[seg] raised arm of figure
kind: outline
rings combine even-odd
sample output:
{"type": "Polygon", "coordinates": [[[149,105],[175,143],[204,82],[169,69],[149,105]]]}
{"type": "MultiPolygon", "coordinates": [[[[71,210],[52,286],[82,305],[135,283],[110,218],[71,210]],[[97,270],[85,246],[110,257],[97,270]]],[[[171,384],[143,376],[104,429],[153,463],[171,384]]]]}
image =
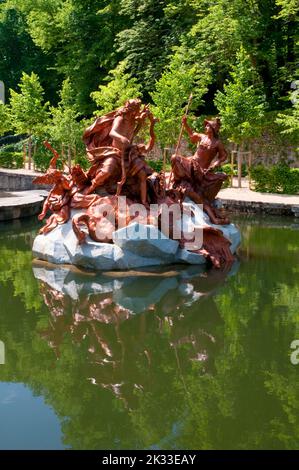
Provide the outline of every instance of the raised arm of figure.
{"type": "Polygon", "coordinates": [[[154,127],[156,122],[158,122],[158,119],[153,117],[153,115],[151,114],[149,115],[150,121],[150,130],[149,128],[150,135],[150,139],[148,143],[145,147],[145,149],[146,153],[150,152],[153,148],[155,143],[156,137],[155,138],[154,127]]]}
{"type": "Polygon", "coordinates": [[[196,144],[197,143],[201,140],[201,134],[197,133],[188,125],[186,116],[183,116],[182,120],[182,124],[183,124],[186,131],[192,143],[196,144]]]}

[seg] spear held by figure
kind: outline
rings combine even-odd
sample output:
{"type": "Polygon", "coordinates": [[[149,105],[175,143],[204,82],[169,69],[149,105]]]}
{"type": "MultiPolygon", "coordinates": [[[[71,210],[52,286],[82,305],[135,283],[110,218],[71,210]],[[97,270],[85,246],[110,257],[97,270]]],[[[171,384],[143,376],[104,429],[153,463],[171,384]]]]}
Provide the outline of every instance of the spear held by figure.
{"type": "MultiPolygon", "coordinates": [[[[184,128],[184,124],[182,123],[175,151],[175,154],[176,156],[180,147],[183,133],[184,128]]],[[[192,92],[189,97],[188,102],[185,109],[184,117],[187,117],[193,97],[193,96],[192,92]]],[[[171,171],[168,182],[167,189],[169,188],[173,172],[172,169],[171,171]]]]}

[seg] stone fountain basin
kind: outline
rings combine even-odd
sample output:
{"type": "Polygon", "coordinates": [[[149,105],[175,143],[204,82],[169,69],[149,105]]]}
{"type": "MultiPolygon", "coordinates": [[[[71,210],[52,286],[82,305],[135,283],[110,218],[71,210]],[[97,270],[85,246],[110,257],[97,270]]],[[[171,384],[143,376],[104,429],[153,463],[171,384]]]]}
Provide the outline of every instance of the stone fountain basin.
{"type": "Polygon", "coordinates": [[[10,220],[37,215],[41,211],[44,200],[49,192],[42,190],[30,190],[28,191],[20,191],[0,192],[0,221],[10,220]]]}

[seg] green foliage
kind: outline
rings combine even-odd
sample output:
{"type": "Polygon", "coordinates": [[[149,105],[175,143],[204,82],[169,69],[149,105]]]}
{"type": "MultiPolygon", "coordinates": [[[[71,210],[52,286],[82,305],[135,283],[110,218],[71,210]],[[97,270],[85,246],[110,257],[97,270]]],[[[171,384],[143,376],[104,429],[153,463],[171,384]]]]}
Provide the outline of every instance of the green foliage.
{"type": "MultiPolygon", "coordinates": [[[[206,0],[190,2],[194,9],[194,15],[197,19],[196,23],[182,37],[182,41],[185,45],[188,53],[197,62],[207,59],[211,65],[214,87],[221,90],[231,69],[231,65],[236,61],[236,56],[242,45],[250,56],[256,70],[262,80],[267,99],[273,110],[281,106],[279,99],[286,92],[288,85],[287,81],[289,76],[293,75],[296,68],[296,62],[293,61],[296,56],[296,24],[292,18],[284,19],[275,16],[280,12],[274,0],[252,0],[248,2],[241,0],[220,0],[216,2],[206,0]]],[[[211,115],[215,110],[211,110],[211,115]]]]}
{"type": "Polygon", "coordinates": [[[299,146],[299,80],[294,82],[297,89],[291,93],[290,97],[293,103],[293,107],[286,112],[278,114],[276,121],[279,124],[283,127],[282,133],[285,134],[292,135],[299,146]]]}
{"type": "Polygon", "coordinates": [[[13,8],[25,18],[26,29],[35,45],[42,51],[45,57],[51,57],[51,68],[56,76],[60,76],[61,81],[69,76],[75,90],[76,101],[83,113],[90,113],[93,109],[93,105],[90,99],[90,92],[96,88],[98,84],[117,63],[117,56],[114,50],[114,40],[124,20],[118,13],[119,4],[117,0],[111,0],[107,6],[107,0],[5,0],[2,8],[13,8]]]}
{"type": "Polygon", "coordinates": [[[48,118],[48,107],[49,103],[44,103],[43,98],[44,92],[38,77],[33,71],[30,76],[23,72],[20,84],[19,83],[20,93],[10,89],[11,96],[10,101],[11,125],[17,133],[27,133],[31,135],[38,135],[43,132],[48,118]]]}
{"type": "MultiPolygon", "coordinates": [[[[27,29],[27,23],[26,16],[21,8],[24,3],[22,0],[14,1],[0,1],[0,78],[4,81],[7,90],[11,89],[16,89],[21,78],[23,72],[30,74],[33,70],[40,77],[45,89],[46,99],[55,100],[56,89],[59,85],[58,77],[57,73],[53,70],[53,55],[50,53],[45,54],[33,41],[27,29]],[[51,67],[51,73],[48,72],[51,67]]],[[[32,6],[38,2],[31,2],[32,6]]]]}
{"type": "MultiPolygon", "coordinates": [[[[163,170],[163,160],[152,160],[150,159],[145,162],[154,170],[154,171],[158,173],[163,170]]],[[[170,163],[167,162],[165,166],[165,170],[167,171],[171,171],[171,167],[170,163]]]]}
{"type": "Polygon", "coordinates": [[[53,155],[49,152],[45,153],[42,149],[43,148],[39,148],[33,155],[33,159],[34,165],[36,170],[42,172],[46,172],[49,167],[49,164],[53,155]]]}
{"type": "MultiPolygon", "coordinates": [[[[286,96],[298,62],[297,12],[298,6],[296,0],[220,0],[213,2],[205,0],[96,0],[1,0],[0,8],[0,76],[8,88],[16,89],[23,71],[30,75],[33,70],[40,78],[47,100],[50,96],[52,105],[57,110],[55,126],[58,133],[61,106],[57,106],[59,93],[66,79],[71,84],[73,101],[80,116],[91,116],[97,103],[101,113],[123,104],[127,97],[142,96],[144,101],[154,100],[155,110],[161,121],[156,130],[162,146],[175,144],[179,131],[183,108],[192,90],[195,96],[191,115],[197,116],[216,115],[215,104],[220,106],[225,130],[235,143],[247,143],[259,132],[264,110],[265,94],[270,111],[279,111],[285,139],[293,138],[297,117],[296,107],[286,111],[286,96]],[[231,76],[232,63],[235,67],[231,76]]],[[[72,122],[78,121],[78,116],[72,122]]]]}
{"type": "MultiPolygon", "coordinates": [[[[140,85],[138,84],[137,79],[126,72],[127,68],[127,62],[124,61],[119,63],[117,67],[109,72],[109,77],[107,77],[108,85],[99,85],[99,91],[92,92],[91,96],[102,114],[107,113],[123,105],[128,99],[141,97],[140,85]]],[[[94,114],[98,114],[97,110],[94,114]]]]}
{"type": "Polygon", "coordinates": [[[234,177],[236,174],[236,170],[235,168],[232,170],[231,164],[226,164],[222,165],[219,169],[219,171],[220,171],[226,174],[231,176],[233,173],[234,177]]]}
{"type": "Polygon", "coordinates": [[[250,59],[242,46],[237,55],[237,62],[234,66],[231,73],[231,80],[225,84],[223,92],[218,91],[215,98],[215,103],[220,113],[222,121],[222,128],[227,134],[230,140],[236,144],[241,144],[246,140],[255,136],[260,132],[265,110],[265,100],[260,90],[258,82],[258,78],[251,64],[250,59]]]}
{"type": "Polygon", "coordinates": [[[78,146],[83,148],[82,137],[83,129],[82,124],[78,122],[79,112],[77,104],[76,105],[75,94],[70,79],[66,79],[63,83],[60,93],[60,101],[56,108],[52,107],[50,109],[52,117],[51,123],[49,127],[49,134],[52,141],[58,144],[69,146],[73,148],[78,146]]]}
{"type": "Polygon", "coordinates": [[[210,77],[209,69],[202,64],[200,67],[196,64],[192,65],[184,60],[184,50],[178,49],[172,59],[170,64],[156,85],[156,90],[151,95],[154,102],[153,111],[155,116],[161,120],[157,125],[156,129],[158,140],[162,146],[173,145],[177,140],[181,125],[181,118],[184,113],[184,107],[187,103],[190,93],[193,92],[193,96],[192,107],[198,106],[202,99],[203,94],[207,91],[207,87],[210,77]]]}
{"type": "Polygon", "coordinates": [[[7,144],[0,147],[0,152],[4,151],[5,152],[22,152],[24,148],[25,147],[23,146],[28,144],[28,139],[22,139],[24,140],[20,140],[14,143],[7,144]]]}
{"type": "Polygon", "coordinates": [[[76,155],[74,162],[75,164],[79,164],[83,169],[83,170],[87,170],[90,166],[90,163],[86,156],[86,154],[80,153],[76,155]]]}
{"type": "Polygon", "coordinates": [[[288,18],[289,17],[295,16],[299,11],[299,5],[297,0],[276,0],[276,2],[275,2],[281,9],[279,12],[278,17],[288,18]]]}
{"type": "Polygon", "coordinates": [[[24,141],[22,141],[15,144],[3,145],[0,149],[0,167],[13,169],[22,168],[23,166],[23,149],[24,141]]]}
{"type": "Polygon", "coordinates": [[[186,27],[194,20],[193,11],[189,1],[181,0],[172,1],[166,0],[157,1],[155,0],[121,0],[120,5],[120,13],[123,15],[125,27],[118,33],[116,43],[118,47],[118,51],[123,55],[128,62],[129,68],[133,76],[137,78],[142,85],[143,91],[150,92],[155,89],[155,82],[160,79],[163,72],[169,61],[168,57],[171,55],[173,46],[179,45],[181,35],[186,27]]]}
{"type": "MultiPolygon", "coordinates": [[[[48,169],[50,162],[53,157],[53,155],[43,144],[45,137],[48,138],[48,136],[38,137],[33,139],[33,145],[34,151],[32,157],[35,167],[35,169],[39,171],[44,172],[48,169]]],[[[63,159],[59,158],[56,165],[58,169],[63,169],[63,159]]],[[[57,147],[56,150],[60,150],[57,147]]]]}
{"type": "Polygon", "coordinates": [[[259,165],[252,167],[250,172],[252,181],[254,182],[254,190],[261,192],[273,193],[292,194],[299,194],[299,168],[291,168],[283,162],[277,165],[269,168],[262,165],[259,165]]]}
{"type": "Polygon", "coordinates": [[[10,122],[10,116],[9,112],[8,107],[1,102],[0,103],[0,136],[10,130],[11,125],[10,122]]]}
{"type": "MultiPolygon", "coordinates": [[[[231,164],[228,163],[223,165],[219,168],[219,171],[223,172],[228,175],[232,175],[237,176],[238,174],[237,164],[234,164],[233,170],[232,171],[231,164]]],[[[242,164],[242,177],[248,176],[247,175],[247,166],[244,164],[242,164]]]]}
{"type": "Polygon", "coordinates": [[[4,168],[15,169],[22,168],[23,166],[23,154],[19,152],[10,152],[0,151],[0,167],[4,168]]]}

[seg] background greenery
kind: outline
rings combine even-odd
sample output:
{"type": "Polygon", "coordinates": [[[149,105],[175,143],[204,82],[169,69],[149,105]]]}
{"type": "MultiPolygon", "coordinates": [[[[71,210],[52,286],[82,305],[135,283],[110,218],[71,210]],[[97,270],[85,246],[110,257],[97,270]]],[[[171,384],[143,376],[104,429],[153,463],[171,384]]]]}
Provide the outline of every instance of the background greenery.
{"type": "Polygon", "coordinates": [[[297,76],[298,52],[298,4],[296,0],[218,0],[214,2],[206,0],[0,0],[0,78],[6,83],[7,105],[0,105],[0,133],[25,133],[28,137],[28,152],[30,160],[37,151],[32,142],[32,138],[49,138],[67,160],[85,161],[81,138],[82,131],[91,120],[94,114],[104,113],[121,105],[127,98],[138,96],[152,104],[153,111],[161,119],[156,129],[160,148],[173,146],[177,139],[182,115],[190,93],[194,95],[190,113],[191,123],[198,128],[204,117],[219,114],[222,119],[222,136],[241,150],[272,143],[272,152],[283,153],[286,148],[298,146],[299,133],[297,76]]]}

